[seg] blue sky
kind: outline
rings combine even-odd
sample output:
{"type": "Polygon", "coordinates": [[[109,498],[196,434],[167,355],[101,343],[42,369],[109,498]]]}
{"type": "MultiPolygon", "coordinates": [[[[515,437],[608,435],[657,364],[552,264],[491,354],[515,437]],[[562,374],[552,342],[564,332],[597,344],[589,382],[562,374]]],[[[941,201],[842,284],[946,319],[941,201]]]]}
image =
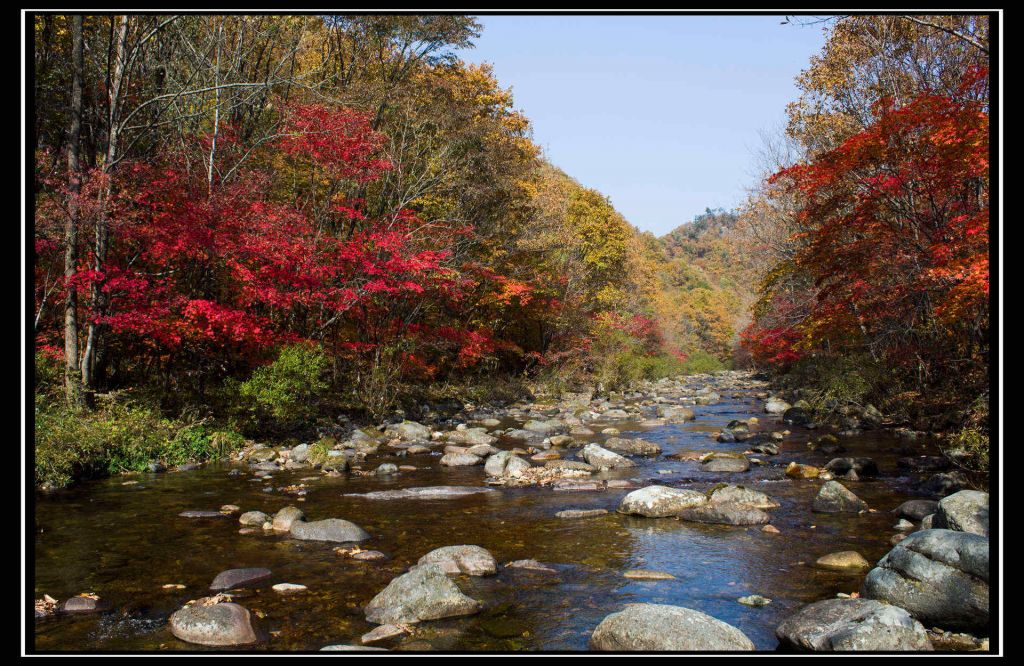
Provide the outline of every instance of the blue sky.
{"type": "Polygon", "coordinates": [[[732,208],[742,202],[745,188],[752,183],[753,154],[762,143],[758,132],[782,125],[786,105],[798,96],[793,80],[825,43],[821,26],[780,25],[782,16],[482,16],[483,32],[474,49],[459,52],[467,62],[491,62],[501,85],[512,88],[516,104],[533,122],[534,138],[551,161],[585,185],[602,191],[635,226],[662,235],[710,207],[732,208]]]}

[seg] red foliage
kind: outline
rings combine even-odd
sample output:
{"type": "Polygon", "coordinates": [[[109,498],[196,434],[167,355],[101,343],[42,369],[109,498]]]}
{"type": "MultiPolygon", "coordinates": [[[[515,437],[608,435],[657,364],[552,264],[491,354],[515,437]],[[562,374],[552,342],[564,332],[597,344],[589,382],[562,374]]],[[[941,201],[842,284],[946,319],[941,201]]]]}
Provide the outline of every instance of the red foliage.
{"type": "MultiPolygon", "coordinates": [[[[796,265],[813,278],[818,291],[810,313],[798,328],[811,342],[837,344],[865,338],[888,348],[906,342],[906,333],[936,320],[950,326],[986,319],[988,295],[988,115],[977,88],[987,84],[984,71],[971,75],[956,98],[924,94],[898,109],[888,99],[877,103],[875,122],[837,148],[806,164],[800,164],[775,174],[771,181],[801,195],[806,204],[799,210],[796,265]]],[[[758,324],[749,329],[744,339],[755,357],[777,364],[795,361],[792,345],[800,336],[795,329],[758,324]]]]}

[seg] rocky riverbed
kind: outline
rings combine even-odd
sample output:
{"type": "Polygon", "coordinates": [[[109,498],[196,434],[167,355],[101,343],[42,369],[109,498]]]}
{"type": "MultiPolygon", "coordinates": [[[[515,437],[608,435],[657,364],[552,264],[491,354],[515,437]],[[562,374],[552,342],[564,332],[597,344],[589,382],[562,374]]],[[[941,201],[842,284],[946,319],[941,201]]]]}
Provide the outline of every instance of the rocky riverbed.
{"type": "Polygon", "coordinates": [[[35,579],[37,650],[402,650],[960,650],[986,647],[988,612],[988,496],[964,488],[972,481],[949,467],[928,434],[886,428],[883,415],[867,410],[838,428],[815,427],[800,405],[790,405],[748,373],[728,372],[655,382],[609,401],[580,395],[501,407],[466,406],[357,430],[341,425],[324,444],[250,448],[229,462],[104,480],[37,497],[35,579]]]}

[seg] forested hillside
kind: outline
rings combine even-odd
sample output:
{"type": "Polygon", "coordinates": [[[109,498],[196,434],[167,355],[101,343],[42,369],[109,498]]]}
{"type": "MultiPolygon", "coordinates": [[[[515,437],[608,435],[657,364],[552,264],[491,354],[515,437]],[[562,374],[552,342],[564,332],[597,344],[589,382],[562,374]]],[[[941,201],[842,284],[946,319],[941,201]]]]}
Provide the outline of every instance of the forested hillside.
{"type": "MultiPolygon", "coordinates": [[[[378,418],[413,400],[514,392],[525,381],[556,389],[587,385],[608,392],[634,380],[686,370],[687,352],[729,357],[727,335],[716,320],[689,332],[684,309],[677,310],[671,333],[662,327],[664,255],[657,241],[639,234],[601,193],[587,188],[542,159],[526,119],[487,66],[468,65],[454,55],[480,35],[473,18],[453,16],[79,16],[37,16],[35,26],[35,316],[39,476],[61,482],[96,467],[111,471],[137,467],[155,455],[189,458],[220,442],[300,431],[340,410],[378,418]]],[[[686,259],[672,261],[670,280],[689,280],[686,259]]],[[[684,307],[702,309],[707,298],[701,296],[684,307]]]]}

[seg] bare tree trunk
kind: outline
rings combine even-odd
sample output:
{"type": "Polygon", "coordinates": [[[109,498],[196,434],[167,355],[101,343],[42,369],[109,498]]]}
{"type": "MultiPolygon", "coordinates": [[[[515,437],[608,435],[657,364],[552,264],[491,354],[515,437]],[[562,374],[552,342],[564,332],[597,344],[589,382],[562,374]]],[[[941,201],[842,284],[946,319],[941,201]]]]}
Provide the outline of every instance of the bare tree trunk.
{"type": "MultiPolygon", "coordinates": [[[[82,116],[83,74],[84,65],[83,54],[83,15],[73,15],[72,20],[72,83],[71,114],[68,143],[69,204],[64,231],[65,248],[64,275],[66,284],[77,272],[77,254],[79,215],[78,200],[81,189],[80,140],[82,116]]],[[[66,401],[71,406],[78,406],[82,401],[78,346],[77,292],[66,286],[64,317],[65,361],[64,385],[66,401]]]]}
{"type": "MultiPolygon", "coordinates": [[[[109,90],[108,137],[107,152],[103,170],[106,177],[102,196],[101,209],[96,226],[94,254],[94,271],[103,272],[109,243],[109,224],[106,208],[112,193],[111,172],[118,158],[118,142],[120,130],[120,113],[121,89],[125,73],[127,43],[128,15],[122,15],[115,33],[115,54],[109,90]]],[[[91,396],[95,389],[95,368],[100,332],[99,325],[94,319],[102,314],[105,303],[105,297],[99,285],[94,285],[91,295],[90,308],[93,318],[89,323],[85,352],[81,361],[82,382],[87,394],[91,396]]]]}

